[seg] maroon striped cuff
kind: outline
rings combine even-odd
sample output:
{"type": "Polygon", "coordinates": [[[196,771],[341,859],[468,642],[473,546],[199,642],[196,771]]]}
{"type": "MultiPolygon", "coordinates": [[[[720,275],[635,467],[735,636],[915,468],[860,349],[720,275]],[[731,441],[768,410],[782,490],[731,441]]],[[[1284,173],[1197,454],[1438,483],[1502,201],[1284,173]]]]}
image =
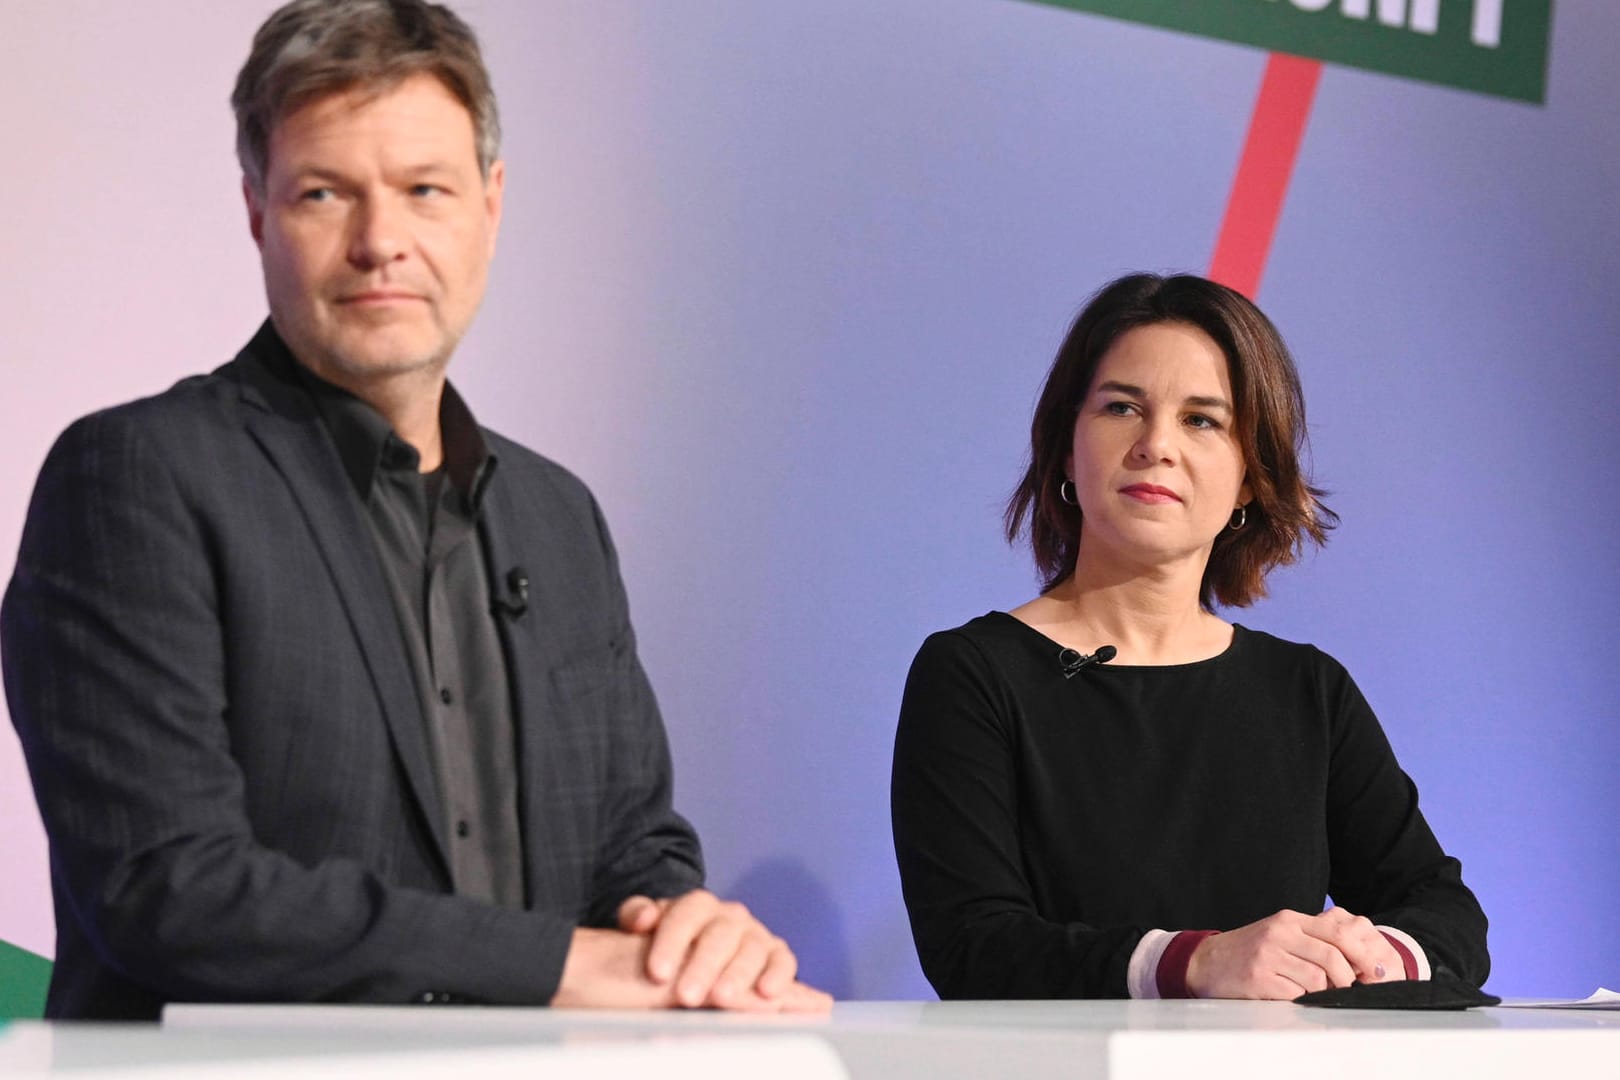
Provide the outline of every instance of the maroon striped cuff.
{"type": "Polygon", "coordinates": [[[1405,978],[1409,980],[1416,980],[1419,976],[1417,961],[1405,944],[1393,935],[1380,931],[1380,932],[1401,957],[1404,966],[1405,978]]]}
{"type": "Polygon", "coordinates": [[[1156,971],[1156,983],[1159,997],[1166,999],[1193,997],[1186,984],[1187,970],[1193,953],[1201,942],[1219,932],[1211,930],[1189,931],[1178,932],[1162,952],[1156,971]]]}

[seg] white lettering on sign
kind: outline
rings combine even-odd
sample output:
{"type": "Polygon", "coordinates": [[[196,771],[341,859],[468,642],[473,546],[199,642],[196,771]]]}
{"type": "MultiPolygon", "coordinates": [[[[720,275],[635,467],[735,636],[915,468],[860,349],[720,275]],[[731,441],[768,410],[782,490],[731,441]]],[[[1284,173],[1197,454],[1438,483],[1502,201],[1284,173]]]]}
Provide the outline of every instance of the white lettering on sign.
{"type": "MultiPolygon", "coordinates": [[[[1377,14],[1380,24],[1393,27],[1408,26],[1415,31],[1433,35],[1438,29],[1439,0],[1412,0],[1410,19],[1408,23],[1408,0],[1377,0],[1377,14]]],[[[1373,0],[1343,0],[1341,11],[1346,16],[1362,19],[1368,18],[1373,0]]]]}
{"type": "Polygon", "coordinates": [[[1503,9],[1503,0],[1474,0],[1471,39],[1475,45],[1493,48],[1499,46],[1503,9]]]}
{"type": "MultiPolygon", "coordinates": [[[[1405,28],[1419,33],[1432,34],[1438,32],[1440,0],[1339,0],[1339,11],[1343,16],[1363,20],[1370,18],[1376,12],[1378,22],[1384,26],[1405,28]]],[[[1496,48],[1500,43],[1504,0],[1472,0],[1471,42],[1479,47],[1496,48]]],[[[1296,9],[1309,12],[1321,12],[1332,6],[1335,0],[1288,0],[1296,9]]]]}

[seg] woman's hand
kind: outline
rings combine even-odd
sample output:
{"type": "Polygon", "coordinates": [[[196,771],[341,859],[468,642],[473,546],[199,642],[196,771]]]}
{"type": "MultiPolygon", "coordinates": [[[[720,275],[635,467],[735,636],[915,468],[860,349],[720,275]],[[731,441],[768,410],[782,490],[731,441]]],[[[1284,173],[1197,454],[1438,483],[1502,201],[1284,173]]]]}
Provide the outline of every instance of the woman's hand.
{"type": "Polygon", "coordinates": [[[1336,907],[1315,916],[1286,910],[1238,929],[1206,938],[1194,951],[1188,963],[1186,986],[1196,997],[1289,1000],[1307,992],[1349,985],[1352,981],[1377,982],[1404,979],[1404,965],[1399,953],[1368,919],[1336,907]]]}

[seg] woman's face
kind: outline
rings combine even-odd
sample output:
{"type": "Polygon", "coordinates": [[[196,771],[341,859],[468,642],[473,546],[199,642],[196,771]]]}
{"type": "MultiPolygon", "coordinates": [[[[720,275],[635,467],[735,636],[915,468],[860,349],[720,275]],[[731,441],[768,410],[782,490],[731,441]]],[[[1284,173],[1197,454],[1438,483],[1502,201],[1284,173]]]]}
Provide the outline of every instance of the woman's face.
{"type": "Polygon", "coordinates": [[[1183,322],[1139,327],[1123,334],[1102,357],[1076,420],[1068,468],[1083,514],[1080,547],[1083,559],[1109,553],[1130,563],[1159,565],[1182,559],[1199,559],[1200,575],[1215,539],[1236,507],[1250,500],[1241,450],[1233,431],[1233,396],[1226,358],[1204,331],[1183,322]]]}

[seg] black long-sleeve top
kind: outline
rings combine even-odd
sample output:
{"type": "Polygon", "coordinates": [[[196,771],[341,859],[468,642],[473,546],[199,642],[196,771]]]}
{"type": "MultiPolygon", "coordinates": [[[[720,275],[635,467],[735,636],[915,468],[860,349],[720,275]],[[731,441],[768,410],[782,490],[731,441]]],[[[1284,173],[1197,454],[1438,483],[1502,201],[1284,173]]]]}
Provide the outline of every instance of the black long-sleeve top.
{"type": "Polygon", "coordinates": [[[1327,901],[1412,935],[1433,964],[1479,985],[1489,972],[1485,914],[1420,814],[1416,788],[1401,770],[1373,713],[1344,668],[1322,651],[1237,626],[1230,647],[1215,658],[1172,667],[1092,666],[1066,680],[1055,642],[1005,613],[992,613],[927,638],[910,669],[898,725],[891,791],[892,824],[902,885],[922,969],[943,999],[1124,997],[1129,957],[1148,929],[1233,929],[1286,909],[1317,913],[1327,901]]]}

